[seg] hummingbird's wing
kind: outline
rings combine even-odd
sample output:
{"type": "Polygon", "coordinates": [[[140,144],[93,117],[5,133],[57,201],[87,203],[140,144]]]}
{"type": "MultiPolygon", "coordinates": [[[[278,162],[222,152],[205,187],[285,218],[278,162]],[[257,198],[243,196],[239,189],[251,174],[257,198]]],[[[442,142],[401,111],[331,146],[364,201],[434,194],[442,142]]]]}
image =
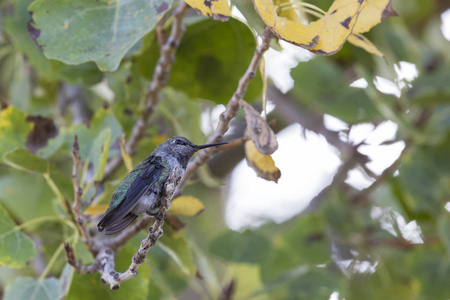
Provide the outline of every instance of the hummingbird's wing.
{"type": "Polygon", "coordinates": [[[110,206],[102,220],[97,224],[99,232],[106,229],[106,234],[113,234],[119,232],[133,222],[138,217],[131,212],[144,194],[150,190],[154,191],[156,193],[161,193],[160,177],[163,172],[164,167],[162,163],[161,158],[158,156],[143,162],[134,169],[124,180],[114,192],[110,206]]]}
{"type": "Polygon", "coordinates": [[[121,221],[116,224],[111,225],[107,227],[104,233],[107,235],[110,235],[115,234],[121,231],[127,227],[132,223],[134,222],[134,220],[139,216],[137,215],[136,215],[131,212],[129,212],[121,221]]]}

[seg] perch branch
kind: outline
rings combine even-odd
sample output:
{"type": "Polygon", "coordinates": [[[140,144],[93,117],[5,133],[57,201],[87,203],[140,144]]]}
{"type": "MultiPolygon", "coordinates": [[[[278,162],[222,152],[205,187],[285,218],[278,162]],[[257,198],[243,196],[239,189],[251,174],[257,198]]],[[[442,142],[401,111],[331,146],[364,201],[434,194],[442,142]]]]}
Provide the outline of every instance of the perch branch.
{"type": "MultiPolygon", "coordinates": [[[[252,59],[245,73],[239,82],[237,89],[228,103],[225,111],[220,115],[220,119],[217,127],[213,135],[208,139],[208,143],[213,143],[220,142],[223,138],[224,134],[228,131],[230,121],[235,117],[240,106],[239,102],[243,97],[251,80],[254,78],[258,67],[263,59],[263,54],[268,50],[270,42],[273,38],[273,34],[269,28],[266,28],[262,35],[262,41],[256,50],[252,59]]],[[[213,154],[215,150],[214,147],[203,149],[192,162],[190,162],[178,188],[177,194],[183,189],[186,183],[199,167],[205,163],[213,154]]]]}
{"type": "MultiPolygon", "coordinates": [[[[125,151],[130,154],[133,153],[136,148],[138,143],[143,137],[146,129],[147,129],[150,118],[154,111],[159,101],[161,90],[166,84],[170,74],[172,64],[175,60],[175,53],[178,46],[185,31],[185,28],[183,23],[184,17],[189,8],[189,6],[182,0],[174,12],[173,17],[174,17],[170,35],[162,46],[159,59],[153,73],[152,81],[147,91],[145,107],[133,128],[130,136],[125,145],[125,151]]],[[[109,161],[105,169],[103,181],[109,178],[112,174],[120,165],[122,161],[122,157],[120,155],[109,161]]]]}
{"type": "Polygon", "coordinates": [[[104,247],[105,251],[101,251],[97,259],[102,262],[103,269],[101,270],[102,276],[101,278],[103,283],[109,284],[111,289],[115,290],[119,288],[121,283],[132,278],[137,276],[138,274],[137,270],[144,262],[150,247],[154,246],[163,233],[162,227],[164,222],[163,220],[159,221],[157,220],[150,228],[147,237],[142,241],[139,249],[133,257],[131,264],[126,272],[119,273],[114,270],[114,252],[109,247],[104,247]]]}

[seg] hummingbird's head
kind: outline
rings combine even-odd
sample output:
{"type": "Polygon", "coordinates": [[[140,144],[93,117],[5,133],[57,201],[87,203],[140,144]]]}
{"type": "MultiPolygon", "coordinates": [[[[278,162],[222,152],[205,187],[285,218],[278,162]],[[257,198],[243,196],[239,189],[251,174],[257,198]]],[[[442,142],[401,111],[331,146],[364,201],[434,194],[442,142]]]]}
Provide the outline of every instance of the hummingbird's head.
{"type": "Polygon", "coordinates": [[[225,142],[217,143],[201,145],[194,145],[191,141],[184,137],[176,136],[166,140],[157,147],[156,151],[164,152],[178,158],[178,159],[182,164],[187,163],[194,153],[201,149],[219,145],[228,144],[225,142]]]}

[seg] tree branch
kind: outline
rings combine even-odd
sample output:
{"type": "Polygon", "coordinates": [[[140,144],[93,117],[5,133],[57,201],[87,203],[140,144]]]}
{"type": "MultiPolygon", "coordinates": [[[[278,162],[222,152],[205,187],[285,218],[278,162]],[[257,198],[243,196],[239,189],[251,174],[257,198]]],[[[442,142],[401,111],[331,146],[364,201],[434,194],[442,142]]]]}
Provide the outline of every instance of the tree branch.
{"type": "Polygon", "coordinates": [[[352,152],[350,156],[345,159],[338,169],[331,183],[326,187],[315,197],[310,201],[309,205],[305,208],[304,212],[312,211],[316,209],[322,202],[327,196],[331,190],[342,187],[344,185],[348,175],[348,172],[357,166],[358,164],[363,165],[369,161],[368,157],[358,152],[358,145],[352,147],[352,152]]]}
{"type": "Polygon", "coordinates": [[[294,106],[293,103],[298,103],[287,94],[284,94],[275,87],[270,86],[267,91],[267,98],[275,102],[276,106],[275,113],[279,119],[286,120],[290,123],[299,123],[304,128],[324,136],[328,143],[334,146],[343,154],[352,152],[352,144],[342,141],[339,136],[339,133],[328,129],[324,125],[322,116],[306,108],[294,106]]]}
{"type": "MultiPolygon", "coordinates": [[[[182,0],[174,12],[173,17],[174,17],[170,35],[165,42],[161,49],[160,57],[154,70],[152,81],[148,89],[145,107],[133,128],[130,136],[125,145],[125,151],[130,154],[134,152],[139,142],[143,137],[146,129],[147,129],[149,121],[159,101],[161,89],[167,84],[173,62],[175,61],[175,53],[178,46],[185,31],[185,28],[183,23],[184,17],[189,8],[189,6],[182,0]]],[[[109,161],[105,168],[103,181],[109,178],[115,170],[119,167],[122,162],[122,157],[120,155],[109,161]]]]}
{"type": "MultiPolygon", "coordinates": [[[[252,78],[254,78],[258,68],[263,58],[263,54],[268,50],[270,42],[274,36],[272,32],[268,27],[262,34],[262,39],[261,43],[255,51],[254,55],[245,73],[239,82],[237,89],[228,103],[225,111],[220,115],[220,119],[217,127],[213,135],[209,138],[207,143],[213,143],[220,142],[223,138],[224,134],[228,131],[230,121],[235,117],[240,106],[239,102],[243,97],[252,78]]],[[[180,184],[177,189],[177,194],[183,189],[188,180],[200,166],[204,164],[213,154],[215,150],[215,147],[210,147],[203,150],[196,156],[194,160],[190,162],[182,179],[180,184]]]]}
{"type": "Polygon", "coordinates": [[[76,261],[74,250],[69,244],[65,242],[64,244],[64,248],[66,253],[67,262],[72,266],[73,266],[78,273],[86,274],[90,274],[95,272],[99,269],[98,268],[97,262],[95,262],[91,265],[87,266],[83,266],[80,261],[76,261]]]}
{"type": "Polygon", "coordinates": [[[398,169],[401,162],[409,149],[411,143],[406,140],[404,148],[397,159],[379,175],[373,183],[369,186],[361,191],[350,198],[350,203],[362,203],[368,199],[368,195],[372,192],[381,184],[385,181],[388,176],[390,176],[398,169]]]}

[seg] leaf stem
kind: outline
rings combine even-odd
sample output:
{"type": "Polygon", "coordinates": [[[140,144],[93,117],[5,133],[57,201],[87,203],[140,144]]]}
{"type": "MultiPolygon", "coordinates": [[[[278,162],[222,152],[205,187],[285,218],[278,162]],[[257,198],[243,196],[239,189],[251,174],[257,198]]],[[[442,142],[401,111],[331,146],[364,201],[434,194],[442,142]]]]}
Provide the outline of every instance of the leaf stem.
{"type": "Polygon", "coordinates": [[[44,173],[43,176],[45,179],[47,183],[52,190],[56,196],[57,201],[65,208],[68,213],[67,209],[65,204],[64,197],[59,189],[55,183],[52,179],[49,173],[47,172],[48,173],[44,173]]]}
{"type": "Polygon", "coordinates": [[[50,271],[56,260],[63,250],[64,249],[64,245],[62,242],[60,245],[54,253],[48,263],[46,267],[40,276],[38,280],[41,282],[45,279],[47,275],[50,271]]]}
{"type": "Polygon", "coordinates": [[[61,218],[57,216],[44,216],[46,217],[42,217],[30,220],[19,225],[17,225],[11,229],[12,230],[7,231],[0,235],[0,239],[1,239],[17,231],[27,227],[35,224],[53,220],[61,220],[61,218]]]}

